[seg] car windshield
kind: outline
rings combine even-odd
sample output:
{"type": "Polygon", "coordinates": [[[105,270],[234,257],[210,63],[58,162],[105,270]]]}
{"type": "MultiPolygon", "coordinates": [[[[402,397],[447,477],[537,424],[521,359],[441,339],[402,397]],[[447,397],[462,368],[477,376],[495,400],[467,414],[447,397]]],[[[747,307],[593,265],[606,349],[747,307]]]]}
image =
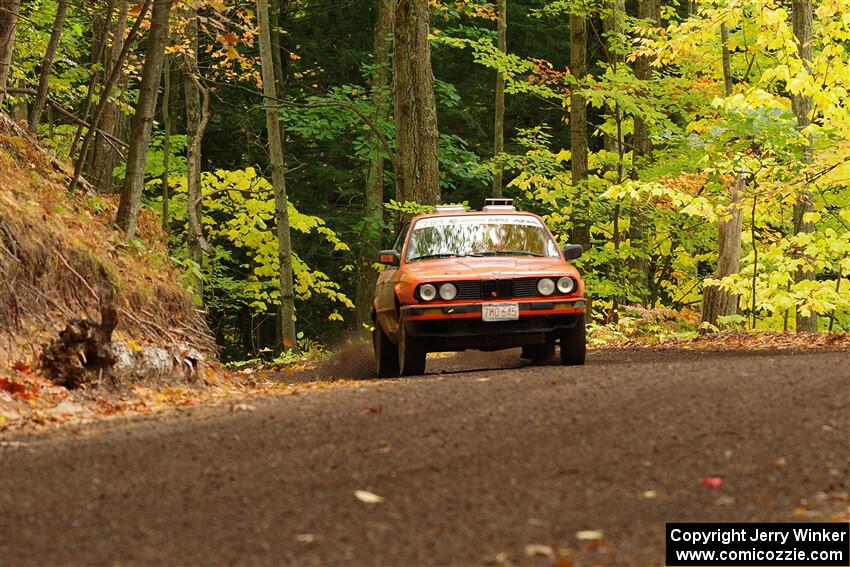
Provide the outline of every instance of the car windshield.
{"type": "Polygon", "coordinates": [[[413,227],[406,254],[407,261],[414,261],[439,258],[478,256],[539,256],[558,257],[557,247],[540,220],[535,217],[524,215],[465,215],[447,216],[421,218],[413,227]]]}

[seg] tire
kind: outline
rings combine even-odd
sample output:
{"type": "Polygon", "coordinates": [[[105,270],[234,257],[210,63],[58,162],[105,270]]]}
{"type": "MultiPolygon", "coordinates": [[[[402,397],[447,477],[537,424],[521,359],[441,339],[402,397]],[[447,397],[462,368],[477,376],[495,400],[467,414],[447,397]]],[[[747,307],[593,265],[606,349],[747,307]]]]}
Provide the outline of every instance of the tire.
{"type": "Polygon", "coordinates": [[[404,322],[402,321],[399,328],[398,359],[400,372],[401,376],[407,376],[420,375],[425,373],[426,359],[427,352],[423,345],[414,338],[407,335],[404,322]]]}
{"type": "Polygon", "coordinates": [[[533,364],[545,364],[551,361],[555,358],[555,347],[554,343],[544,343],[546,344],[527,346],[522,348],[521,358],[528,360],[533,364]]]}
{"type": "Polygon", "coordinates": [[[377,376],[382,378],[396,376],[399,374],[399,362],[397,349],[383,331],[379,323],[376,322],[373,332],[373,346],[375,361],[376,372],[377,376]]]}
{"type": "Polygon", "coordinates": [[[585,364],[586,352],[586,338],[585,317],[583,313],[578,319],[575,326],[571,328],[562,330],[560,338],[560,352],[561,364],[572,366],[585,364]]]}

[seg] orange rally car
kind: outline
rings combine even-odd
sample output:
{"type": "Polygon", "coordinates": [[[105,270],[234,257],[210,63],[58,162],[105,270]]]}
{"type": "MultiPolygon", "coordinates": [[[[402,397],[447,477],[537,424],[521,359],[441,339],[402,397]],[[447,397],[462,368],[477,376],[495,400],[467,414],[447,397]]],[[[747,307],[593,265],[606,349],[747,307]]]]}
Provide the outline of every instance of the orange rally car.
{"type": "Polygon", "coordinates": [[[437,207],[434,213],[414,217],[400,232],[393,248],[380,252],[380,262],[387,266],[377,281],[372,313],[374,322],[373,341],[378,376],[424,374],[427,353],[473,349],[489,351],[523,346],[523,357],[534,362],[544,362],[555,356],[555,345],[559,344],[561,364],[579,365],[585,362],[585,288],[578,271],[568,262],[582,255],[581,245],[568,245],[562,251],[539,216],[515,210],[511,199],[488,199],[482,211],[468,211],[462,207],[437,207]]]}

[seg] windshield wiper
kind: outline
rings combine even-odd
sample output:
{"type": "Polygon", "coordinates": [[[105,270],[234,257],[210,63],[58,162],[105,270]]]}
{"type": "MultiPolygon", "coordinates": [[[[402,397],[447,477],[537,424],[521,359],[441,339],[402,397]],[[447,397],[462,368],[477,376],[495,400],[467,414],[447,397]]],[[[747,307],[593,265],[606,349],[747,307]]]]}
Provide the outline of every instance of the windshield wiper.
{"type": "Polygon", "coordinates": [[[411,262],[419,260],[431,259],[446,258],[451,258],[458,257],[458,254],[450,253],[441,253],[439,254],[433,254],[418,256],[410,259],[409,261],[411,262]]]}
{"type": "Polygon", "coordinates": [[[541,257],[545,257],[545,254],[538,253],[527,251],[490,251],[486,252],[483,252],[476,254],[482,256],[526,256],[541,257]]]}
{"type": "Polygon", "coordinates": [[[408,261],[412,262],[420,260],[454,258],[474,257],[497,256],[522,256],[545,257],[545,254],[538,253],[527,251],[487,251],[468,254],[450,253],[443,253],[423,255],[412,258],[408,261]]]}

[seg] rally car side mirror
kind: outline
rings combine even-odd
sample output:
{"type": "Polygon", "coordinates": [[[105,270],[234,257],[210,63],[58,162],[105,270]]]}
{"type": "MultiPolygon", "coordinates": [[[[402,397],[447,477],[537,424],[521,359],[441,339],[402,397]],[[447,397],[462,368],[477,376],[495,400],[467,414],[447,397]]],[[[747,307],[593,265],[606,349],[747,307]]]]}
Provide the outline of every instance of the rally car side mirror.
{"type": "Polygon", "coordinates": [[[583,249],[582,245],[578,244],[572,244],[566,245],[563,249],[563,253],[566,260],[571,260],[579,258],[583,254],[583,249]]]}
{"type": "Polygon", "coordinates": [[[379,263],[392,267],[396,267],[400,265],[400,255],[398,251],[391,249],[386,250],[382,250],[379,254],[379,263]]]}

